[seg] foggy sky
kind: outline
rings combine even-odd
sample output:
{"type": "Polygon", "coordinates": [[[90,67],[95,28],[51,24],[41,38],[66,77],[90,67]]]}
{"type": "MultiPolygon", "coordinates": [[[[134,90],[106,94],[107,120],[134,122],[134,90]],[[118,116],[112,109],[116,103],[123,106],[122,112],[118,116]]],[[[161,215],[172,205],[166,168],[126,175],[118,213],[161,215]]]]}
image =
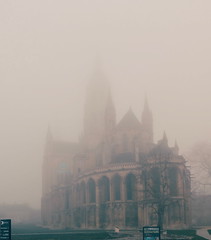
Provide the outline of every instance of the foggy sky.
{"type": "Polygon", "coordinates": [[[154,119],[154,142],[161,138],[165,129],[171,147],[176,138],[182,154],[196,142],[211,139],[211,97],[210,93],[211,81],[211,17],[210,13],[211,5],[211,0],[144,0],[33,0],[0,0],[0,107],[1,111],[0,128],[0,175],[1,203],[28,203],[34,207],[40,207],[41,187],[41,169],[44,144],[48,124],[50,124],[55,138],[72,141],[76,141],[82,132],[82,125],[86,86],[96,66],[96,56],[100,56],[103,71],[112,85],[112,93],[116,107],[118,121],[131,106],[138,118],[140,119],[146,94],[154,119]]]}

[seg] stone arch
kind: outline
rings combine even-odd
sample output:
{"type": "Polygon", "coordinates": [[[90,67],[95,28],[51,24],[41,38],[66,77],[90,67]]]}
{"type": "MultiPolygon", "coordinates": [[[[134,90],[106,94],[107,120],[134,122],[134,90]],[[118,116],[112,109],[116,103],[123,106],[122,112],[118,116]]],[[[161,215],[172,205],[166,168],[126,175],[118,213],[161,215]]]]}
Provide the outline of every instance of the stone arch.
{"type": "Polygon", "coordinates": [[[130,173],[126,176],[125,181],[125,186],[126,200],[136,200],[137,192],[137,183],[135,175],[131,173],[130,173]]]}
{"type": "Polygon", "coordinates": [[[121,200],[121,176],[120,178],[119,174],[115,174],[112,179],[112,193],[114,201],[121,200]]]}
{"type": "Polygon", "coordinates": [[[88,202],[91,203],[95,203],[96,201],[96,186],[95,182],[91,177],[88,181],[87,185],[88,193],[88,202]]]}
{"type": "Polygon", "coordinates": [[[99,182],[99,199],[100,203],[104,203],[105,202],[110,201],[110,179],[109,181],[108,177],[104,176],[100,178],[98,184],[99,182]]]}

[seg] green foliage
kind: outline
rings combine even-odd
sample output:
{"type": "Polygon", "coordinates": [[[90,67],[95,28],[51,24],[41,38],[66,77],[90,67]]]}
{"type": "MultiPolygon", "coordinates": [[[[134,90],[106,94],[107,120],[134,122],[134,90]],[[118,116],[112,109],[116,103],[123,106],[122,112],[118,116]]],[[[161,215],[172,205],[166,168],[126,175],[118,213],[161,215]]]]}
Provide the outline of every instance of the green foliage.
{"type": "Polygon", "coordinates": [[[64,240],[68,240],[72,239],[77,240],[85,240],[89,239],[94,240],[104,239],[108,237],[108,233],[102,230],[85,230],[87,231],[79,230],[81,231],[76,230],[72,230],[68,229],[64,230],[53,230],[30,224],[14,224],[12,227],[12,239],[15,240],[64,240]]]}
{"type": "Polygon", "coordinates": [[[82,233],[49,233],[43,234],[45,233],[39,234],[13,235],[12,238],[14,240],[53,240],[68,240],[72,239],[77,240],[89,240],[87,239],[93,240],[97,240],[101,239],[104,240],[107,236],[108,238],[108,234],[104,232],[93,233],[89,233],[86,232],[82,233]]]}

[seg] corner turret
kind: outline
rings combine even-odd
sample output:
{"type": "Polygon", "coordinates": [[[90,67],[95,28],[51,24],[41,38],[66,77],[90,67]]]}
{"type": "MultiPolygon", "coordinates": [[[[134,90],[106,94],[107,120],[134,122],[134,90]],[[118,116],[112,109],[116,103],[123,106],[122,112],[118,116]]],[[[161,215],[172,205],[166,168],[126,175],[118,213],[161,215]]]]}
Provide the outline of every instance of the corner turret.
{"type": "Polygon", "coordinates": [[[168,141],[167,136],[165,130],[163,133],[163,138],[162,139],[158,141],[158,144],[163,146],[168,147],[168,141]]]}
{"type": "Polygon", "coordinates": [[[175,140],[175,144],[173,150],[176,155],[180,154],[179,153],[179,148],[177,142],[177,140],[175,140]]]}

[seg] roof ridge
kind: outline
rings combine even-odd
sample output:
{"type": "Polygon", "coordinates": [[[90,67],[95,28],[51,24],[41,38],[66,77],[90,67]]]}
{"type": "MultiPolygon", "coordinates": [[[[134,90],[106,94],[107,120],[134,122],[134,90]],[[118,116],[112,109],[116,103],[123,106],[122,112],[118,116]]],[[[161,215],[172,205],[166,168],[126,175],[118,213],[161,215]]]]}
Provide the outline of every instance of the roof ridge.
{"type": "Polygon", "coordinates": [[[130,107],[126,114],[123,117],[119,122],[117,125],[117,129],[126,129],[137,128],[141,127],[141,123],[140,122],[134,113],[131,107],[130,107]]]}

